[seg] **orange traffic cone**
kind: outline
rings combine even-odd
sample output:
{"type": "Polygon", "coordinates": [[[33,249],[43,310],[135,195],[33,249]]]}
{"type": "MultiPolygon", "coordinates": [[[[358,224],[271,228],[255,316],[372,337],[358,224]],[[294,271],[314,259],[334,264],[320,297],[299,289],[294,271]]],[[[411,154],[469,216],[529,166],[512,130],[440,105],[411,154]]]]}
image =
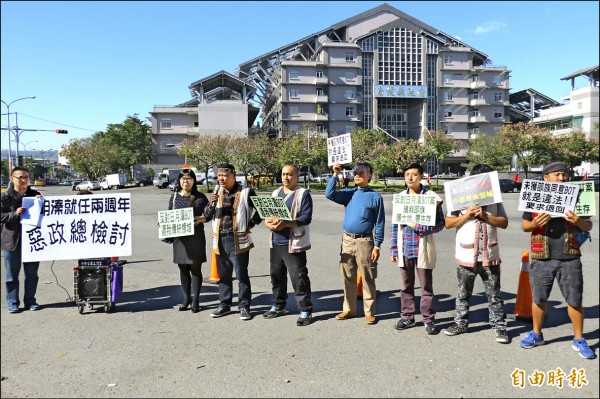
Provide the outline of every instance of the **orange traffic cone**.
{"type": "Polygon", "coordinates": [[[362,285],[362,277],[360,271],[358,271],[357,276],[357,297],[362,298],[363,294],[362,285]]]}
{"type": "Polygon", "coordinates": [[[204,282],[211,283],[218,283],[220,280],[218,273],[216,254],[215,250],[212,250],[212,256],[210,273],[210,277],[208,278],[203,279],[204,282]]]}
{"type": "Polygon", "coordinates": [[[532,295],[529,277],[529,253],[526,251],[522,251],[521,270],[519,278],[517,295],[515,305],[515,317],[518,319],[532,319],[532,295]]]}

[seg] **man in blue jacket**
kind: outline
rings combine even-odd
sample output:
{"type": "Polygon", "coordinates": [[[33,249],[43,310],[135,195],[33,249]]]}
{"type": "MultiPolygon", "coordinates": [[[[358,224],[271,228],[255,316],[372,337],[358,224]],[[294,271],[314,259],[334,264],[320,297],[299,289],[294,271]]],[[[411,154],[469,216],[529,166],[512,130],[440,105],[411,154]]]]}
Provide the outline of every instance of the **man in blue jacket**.
{"type": "Polygon", "coordinates": [[[341,171],[341,165],[337,162],[333,167],[334,176],[328,183],[326,190],[326,198],[345,206],[345,213],[343,225],[344,232],[342,241],[340,269],[344,283],[344,294],[343,311],[336,316],[336,320],[347,320],[357,316],[357,270],[361,272],[363,291],[363,304],[366,323],[370,325],[376,323],[375,310],[377,264],[380,254],[380,249],[384,236],[385,214],[382,196],[368,185],[372,177],[373,171],[370,163],[362,162],[356,164],[353,172],[355,187],[336,190],[339,175],[341,171]]]}

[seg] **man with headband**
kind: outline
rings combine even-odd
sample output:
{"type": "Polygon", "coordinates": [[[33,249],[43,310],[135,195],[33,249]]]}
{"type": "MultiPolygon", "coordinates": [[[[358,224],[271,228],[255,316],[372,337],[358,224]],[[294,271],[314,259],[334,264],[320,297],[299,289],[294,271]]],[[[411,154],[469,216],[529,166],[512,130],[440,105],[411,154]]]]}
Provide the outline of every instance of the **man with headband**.
{"type": "Polygon", "coordinates": [[[250,249],[254,247],[251,237],[250,229],[262,221],[250,198],[256,195],[253,189],[242,187],[235,179],[235,167],[227,162],[217,165],[217,173],[218,185],[209,199],[209,205],[205,210],[206,221],[212,220],[213,249],[216,253],[218,275],[220,279],[219,284],[219,299],[220,305],[217,310],[211,313],[211,317],[216,318],[221,317],[230,313],[232,304],[232,276],[234,269],[238,282],[238,306],[241,320],[250,320],[251,288],[250,279],[248,274],[249,254],[250,249]]]}
{"type": "MultiPolygon", "coordinates": [[[[593,226],[589,217],[580,217],[572,211],[567,211],[563,217],[551,218],[546,212],[538,213],[524,212],[522,216],[522,228],[524,232],[531,232],[531,248],[530,283],[532,291],[532,309],[533,329],[520,344],[521,348],[529,349],[544,343],[542,328],[547,309],[547,301],[555,279],[567,303],[568,314],[571,320],[574,334],[572,348],[580,354],[583,358],[592,359],[596,356],[583,337],[584,310],[582,305],[583,279],[580,245],[576,238],[577,231],[590,231],[593,226]]],[[[566,166],[563,162],[553,161],[543,167],[543,180],[547,182],[555,182],[562,183],[568,181],[568,171],[566,166]]]]}

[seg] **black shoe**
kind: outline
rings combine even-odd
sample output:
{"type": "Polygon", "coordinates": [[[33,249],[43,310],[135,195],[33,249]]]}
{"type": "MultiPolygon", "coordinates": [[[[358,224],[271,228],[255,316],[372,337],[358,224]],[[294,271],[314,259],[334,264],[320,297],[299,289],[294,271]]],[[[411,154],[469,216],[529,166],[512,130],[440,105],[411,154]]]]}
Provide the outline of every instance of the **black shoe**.
{"type": "Polygon", "coordinates": [[[263,317],[267,319],[271,319],[285,314],[287,313],[285,306],[281,306],[279,307],[275,305],[273,305],[268,311],[263,314],[263,317]]]}
{"type": "Polygon", "coordinates": [[[468,328],[468,325],[463,323],[459,323],[453,322],[448,328],[444,330],[444,334],[450,336],[454,336],[462,334],[467,332],[468,328]]]}
{"type": "Polygon", "coordinates": [[[240,319],[243,320],[251,320],[252,317],[249,311],[249,309],[245,308],[241,308],[239,309],[240,315],[240,319]]]}
{"type": "Polygon", "coordinates": [[[200,311],[200,306],[196,305],[198,306],[192,306],[192,308],[191,312],[194,313],[199,313],[200,311]]]}
{"type": "Polygon", "coordinates": [[[306,326],[310,324],[312,320],[312,315],[310,312],[302,311],[301,310],[300,315],[296,322],[297,326],[306,326]]]}
{"type": "Polygon", "coordinates": [[[211,313],[210,316],[214,318],[218,318],[226,315],[230,313],[231,313],[231,309],[229,306],[221,305],[218,309],[211,313]]]}
{"type": "Polygon", "coordinates": [[[439,329],[435,326],[434,322],[430,322],[432,323],[426,323],[425,325],[426,333],[429,335],[436,335],[439,333],[439,329]]]}
{"type": "Polygon", "coordinates": [[[416,323],[414,319],[401,319],[396,323],[395,328],[398,330],[403,330],[407,328],[415,326],[416,323]]]}
{"type": "Polygon", "coordinates": [[[189,305],[180,305],[178,308],[179,311],[185,311],[189,310],[189,305]]]}

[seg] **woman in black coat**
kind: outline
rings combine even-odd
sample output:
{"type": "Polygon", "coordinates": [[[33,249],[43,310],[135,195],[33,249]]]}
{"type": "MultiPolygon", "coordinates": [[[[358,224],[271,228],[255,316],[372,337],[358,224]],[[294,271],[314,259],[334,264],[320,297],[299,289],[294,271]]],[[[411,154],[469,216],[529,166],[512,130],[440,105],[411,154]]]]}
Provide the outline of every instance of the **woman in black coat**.
{"type": "Polygon", "coordinates": [[[192,312],[196,313],[200,311],[199,302],[200,291],[202,284],[201,264],[207,260],[206,253],[206,242],[203,223],[204,219],[202,215],[208,202],[206,195],[198,191],[196,184],[196,175],[192,169],[182,169],[177,180],[178,184],[170,198],[168,210],[192,207],[194,216],[194,235],[175,237],[173,244],[173,262],[177,264],[180,270],[180,277],[183,294],[183,303],[178,307],[179,311],[188,310],[191,304],[192,312]]]}

